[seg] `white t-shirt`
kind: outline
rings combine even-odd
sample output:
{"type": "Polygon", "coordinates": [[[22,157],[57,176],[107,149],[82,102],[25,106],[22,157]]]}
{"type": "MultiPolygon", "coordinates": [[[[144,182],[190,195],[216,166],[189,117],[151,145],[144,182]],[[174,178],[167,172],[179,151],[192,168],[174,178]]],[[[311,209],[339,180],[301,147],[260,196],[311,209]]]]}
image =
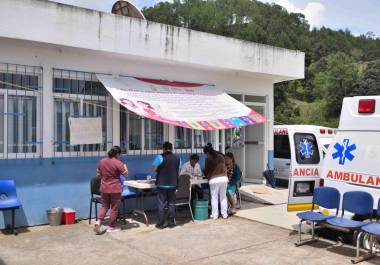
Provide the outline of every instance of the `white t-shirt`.
{"type": "Polygon", "coordinates": [[[190,175],[190,177],[202,176],[203,174],[200,166],[199,163],[196,163],[194,167],[191,166],[190,161],[187,161],[182,167],[181,172],[180,170],[180,175],[190,175]]]}

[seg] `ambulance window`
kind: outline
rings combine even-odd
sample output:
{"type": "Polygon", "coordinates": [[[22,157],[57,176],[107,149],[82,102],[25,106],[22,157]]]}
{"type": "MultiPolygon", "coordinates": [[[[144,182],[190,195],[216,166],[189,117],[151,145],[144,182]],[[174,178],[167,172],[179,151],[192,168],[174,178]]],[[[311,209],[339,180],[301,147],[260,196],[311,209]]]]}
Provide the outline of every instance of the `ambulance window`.
{"type": "Polygon", "coordinates": [[[288,135],[274,135],[274,158],[290,159],[291,157],[290,150],[290,146],[289,139],[288,135]]]}
{"type": "Polygon", "coordinates": [[[295,134],[294,135],[294,139],[296,154],[296,159],[299,165],[300,164],[319,164],[320,161],[318,145],[315,137],[313,134],[297,133],[295,134]]]}

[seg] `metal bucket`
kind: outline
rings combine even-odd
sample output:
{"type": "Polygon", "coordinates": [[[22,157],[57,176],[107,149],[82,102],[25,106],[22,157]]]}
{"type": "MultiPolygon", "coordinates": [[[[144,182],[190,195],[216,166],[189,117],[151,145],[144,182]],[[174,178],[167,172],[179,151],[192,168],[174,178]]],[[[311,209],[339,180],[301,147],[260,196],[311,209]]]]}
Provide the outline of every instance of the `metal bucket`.
{"type": "Polygon", "coordinates": [[[48,210],[47,209],[47,213],[48,221],[49,225],[53,226],[57,226],[61,225],[62,218],[62,214],[63,210],[62,208],[52,208],[48,210]]]}

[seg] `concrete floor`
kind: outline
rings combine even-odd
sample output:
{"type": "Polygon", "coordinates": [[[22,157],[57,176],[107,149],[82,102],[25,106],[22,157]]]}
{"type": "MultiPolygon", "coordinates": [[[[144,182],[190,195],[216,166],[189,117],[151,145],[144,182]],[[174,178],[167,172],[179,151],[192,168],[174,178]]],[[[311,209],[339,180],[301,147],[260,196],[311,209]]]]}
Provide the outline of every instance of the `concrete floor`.
{"type": "MultiPolygon", "coordinates": [[[[22,265],[26,264],[51,265],[71,265],[80,264],[103,265],[107,264],[116,265],[135,264],[139,265],[160,264],[263,264],[311,264],[350,264],[350,260],[354,253],[354,249],[347,247],[336,247],[330,242],[325,241],[296,248],[293,243],[297,240],[296,234],[292,231],[236,217],[232,217],[227,220],[207,221],[193,223],[182,217],[178,226],[173,229],[158,230],[152,225],[148,227],[142,224],[130,221],[123,232],[96,236],[86,220],[74,225],[55,227],[43,226],[31,228],[21,232],[18,236],[0,234],[0,265],[22,265]]],[[[380,264],[380,258],[376,258],[367,263],[364,262],[360,264],[380,264]]]]}

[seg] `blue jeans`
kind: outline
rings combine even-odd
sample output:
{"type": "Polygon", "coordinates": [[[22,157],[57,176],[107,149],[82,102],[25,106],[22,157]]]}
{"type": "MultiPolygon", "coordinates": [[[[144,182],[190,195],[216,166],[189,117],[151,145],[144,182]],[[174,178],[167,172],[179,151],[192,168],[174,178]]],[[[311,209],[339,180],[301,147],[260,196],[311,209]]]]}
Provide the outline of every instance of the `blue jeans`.
{"type": "Polygon", "coordinates": [[[175,223],[175,213],[176,193],[176,188],[158,188],[157,190],[158,206],[158,219],[160,225],[163,225],[165,222],[164,217],[164,213],[165,207],[168,207],[168,224],[170,225],[174,225],[175,223]]]}

